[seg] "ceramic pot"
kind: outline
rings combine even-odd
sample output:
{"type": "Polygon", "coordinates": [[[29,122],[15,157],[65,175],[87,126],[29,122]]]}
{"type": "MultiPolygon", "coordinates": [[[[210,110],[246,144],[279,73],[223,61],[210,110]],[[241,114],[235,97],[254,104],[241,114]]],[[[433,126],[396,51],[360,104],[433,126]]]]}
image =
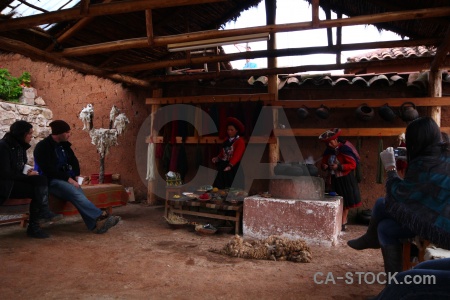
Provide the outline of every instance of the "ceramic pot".
{"type": "Polygon", "coordinates": [[[374,110],[366,104],[362,104],[356,109],[355,113],[358,119],[362,120],[363,121],[367,121],[371,120],[374,116],[374,110]]]}
{"type": "Polygon", "coordinates": [[[419,117],[419,114],[414,103],[412,102],[406,102],[402,104],[400,108],[400,116],[403,121],[407,122],[412,121],[419,117]]]}
{"type": "Polygon", "coordinates": [[[315,112],[316,116],[322,119],[326,119],[328,118],[330,113],[329,114],[330,109],[324,105],[322,104],[315,112]]]}
{"type": "Polygon", "coordinates": [[[378,114],[379,112],[380,117],[386,121],[390,122],[394,120],[397,116],[393,109],[386,103],[378,109],[378,114]]]}
{"type": "Polygon", "coordinates": [[[297,111],[298,118],[302,120],[307,118],[309,115],[309,111],[307,107],[303,105],[304,106],[300,107],[297,111]]]}

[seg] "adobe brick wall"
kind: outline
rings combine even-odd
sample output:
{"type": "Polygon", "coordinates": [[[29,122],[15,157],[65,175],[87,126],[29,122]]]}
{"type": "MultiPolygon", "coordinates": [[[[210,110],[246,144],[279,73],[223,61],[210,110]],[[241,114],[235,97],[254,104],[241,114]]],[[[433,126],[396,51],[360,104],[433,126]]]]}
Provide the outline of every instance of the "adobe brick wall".
{"type": "Polygon", "coordinates": [[[141,180],[137,171],[135,159],[135,149],[136,137],[141,125],[150,113],[150,108],[145,105],[145,99],[150,95],[150,90],[146,91],[134,88],[127,88],[110,80],[90,75],[85,75],[69,69],[42,62],[35,61],[18,54],[0,55],[0,67],[8,69],[12,75],[17,77],[27,70],[31,75],[32,86],[37,89],[37,96],[42,97],[53,114],[53,119],[63,119],[69,123],[72,129],[72,135],[70,139],[81,165],[82,175],[88,175],[99,172],[99,158],[95,146],[91,144],[91,140],[88,133],[81,130],[83,126],[81,121],[78,117],[79,112],[89,103],[94,104],[94,128],[107,128],[109,124],[109,115],[112,105],[116,105],[131,121],[125,133],[118,138],[119,145],[111,148],[109,154],[105,160],[105,173],[119,173],[121,177],[121,185],[134,187],[136,199],[141,200],[146,199],[147,188],[141,180]]]}

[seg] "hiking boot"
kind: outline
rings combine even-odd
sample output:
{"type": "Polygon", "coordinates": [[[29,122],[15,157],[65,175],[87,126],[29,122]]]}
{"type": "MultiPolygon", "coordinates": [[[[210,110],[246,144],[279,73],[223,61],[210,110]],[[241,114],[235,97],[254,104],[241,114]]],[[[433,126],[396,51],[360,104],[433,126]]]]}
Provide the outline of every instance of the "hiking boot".
{"type": "Polygon", "coordinates": [[[57,222],[63,219],[63,215],[61,214],[56,214],[50,211],[46,212],[48,213],[41,214],[39,220],[38,219],[39,224],[52,223],[57,222]]]}
{"type": "Polygon", "coordinates": [[[119,216],[114,216],[114,225],[113,226],[117,225],[121,219],[121,217],[119,216]]]}
{"type": "Polygon", "coordinates": [[[37,225],[29,225],[26,232],[28,237],[36,238],[41,239],[49,238],[51,236],[45,232],[37,225]]]}
{"type": "Polygon", "coordinates": [[[111,227],[113,227],[118,224],[121,218],[117,216],[112,216],[112,215],[105,218],[101,218],[101,216],[97,221],[97,223],[95,228],[93,231],[98,234],[102,234],[107,232],[111,227]]]}

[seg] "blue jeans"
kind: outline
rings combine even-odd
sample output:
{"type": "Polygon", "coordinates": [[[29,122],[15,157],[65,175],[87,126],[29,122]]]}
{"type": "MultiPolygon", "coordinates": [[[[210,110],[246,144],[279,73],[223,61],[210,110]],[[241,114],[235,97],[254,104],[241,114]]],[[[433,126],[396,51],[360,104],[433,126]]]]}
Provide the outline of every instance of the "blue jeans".
{"type": "Polygon", "coordinates": [[[380,300],[389,299],[406,299],[410,300],[417,299],[431,299],[435,300],[446,299],[450,299],[450,258],[446,258],[442,259],[432,260],[418,264],[414,269],[402,272],[395,276],[396,281],[391,281],[379,295],[376,299],[380,300]],[[418,280],[423,280],[426,276],[433,276],[435,283],[419,283],[418,280]],[[404,284],[407,282],[413,282],[413,284],[404,284]],[[415,285],[414,282],[418,282],[415,285]]]}
{"type": "Polygon", "coordinates": [[[414,237],[416,234],[404,227],[393,219],[390,215],[386,210],[385,205],[385,198],[378,198],[373,208],[372,212],[372,216],[378,223],[377,229],[379,241],[381,246],[393,245],[397,245],[401,244],[400,240],[402,239],[414,237]]]}
{"type": "Polygon", "coordinates": [[[82,217],[88,229],[91,230],[95,229],[96,225],[96,221],[98,217],[102,214],[102,211],[93,204],[90,200],[86,198],[81,188],[77,188],[72,185],[69,182],[57,179],[51,179],[49,183],[49,193],[61,199],[66,200],[70,202],[75,206],[82,217]]]}

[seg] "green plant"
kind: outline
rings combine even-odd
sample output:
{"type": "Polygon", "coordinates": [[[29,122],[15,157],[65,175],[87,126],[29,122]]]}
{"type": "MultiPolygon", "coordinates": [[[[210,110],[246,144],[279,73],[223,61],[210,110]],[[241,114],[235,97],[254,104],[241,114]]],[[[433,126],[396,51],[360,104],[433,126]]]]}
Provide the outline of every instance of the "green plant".
{"type": "Polygon", "coordinates": [[[30,74],[28,72],[24,72],[20,78],[17,78],[11,75],[7,69],[0,69],[0,98],[9,101],[17,101],[22,94],[21,78],[23,77],[25,80],[30,78],[30,74]]]}
{"type": "Polygon", "coordinates": [[[23,73],[19,78],[19,79],[21,83],[20,85],[23,87],[31,87],[31,76],[29,72],[23,72],[23,73]]]}

